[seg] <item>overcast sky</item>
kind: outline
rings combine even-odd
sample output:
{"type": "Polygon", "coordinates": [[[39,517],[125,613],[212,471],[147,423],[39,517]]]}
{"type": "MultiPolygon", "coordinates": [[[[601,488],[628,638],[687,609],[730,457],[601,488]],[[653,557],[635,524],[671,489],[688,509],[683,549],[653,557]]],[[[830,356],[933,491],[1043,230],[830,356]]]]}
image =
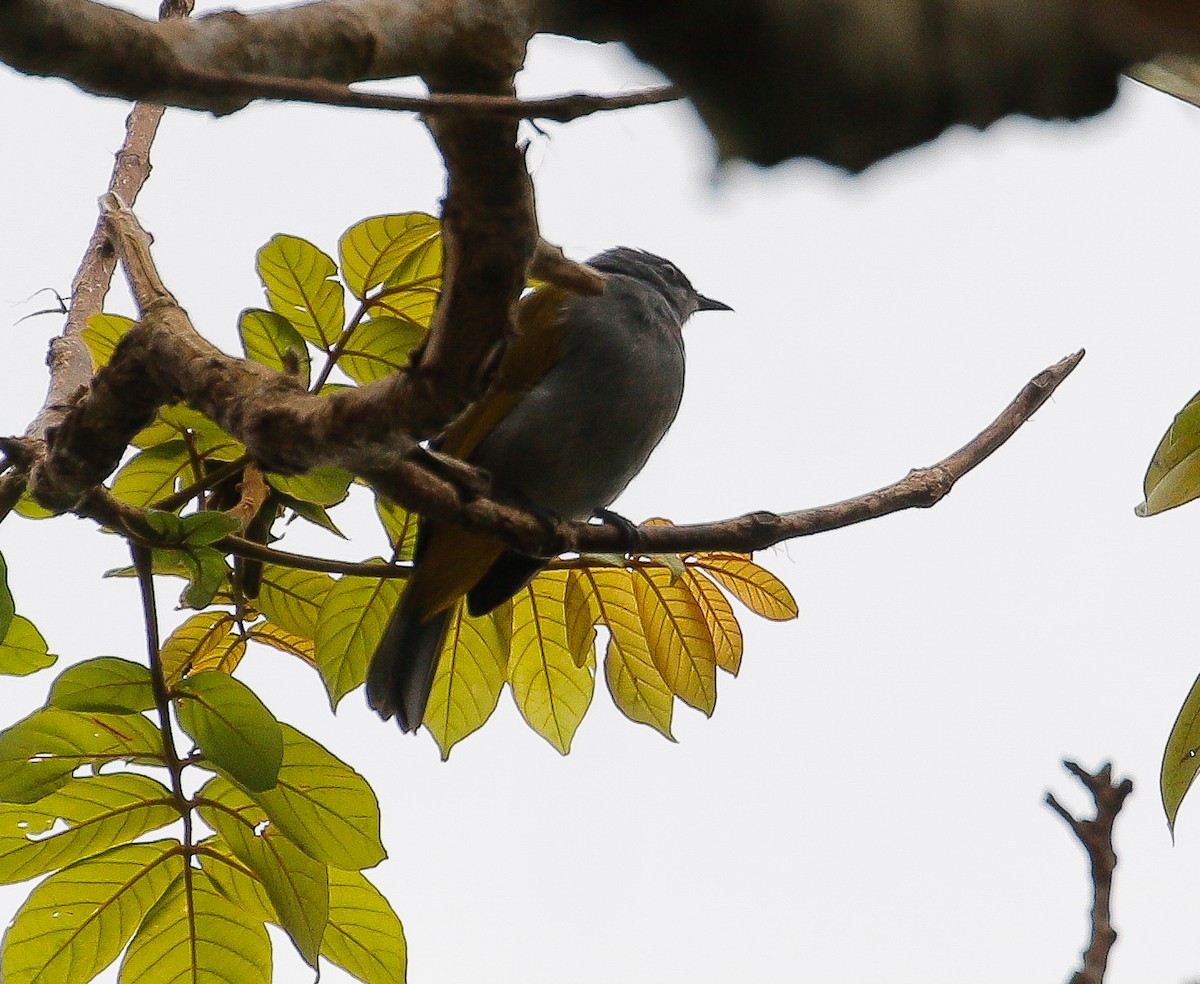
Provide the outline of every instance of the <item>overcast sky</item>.
{"type": "MultiPolygon", "coordinates": [[[[722,676],[714,718],[680,708],[674,745],[618,714],[602,685],[566,759],[526,728],[506,694],[493,721],[442,764],[428,734],[406,739],[368,713],[358,692],[331,718],[318,678],[275,652],[254,652],[239,671],[280,717],[312,733],[366,774],[381,798],[389,860],[372,874],[406,924],[413,984],[485,981],[494,984],[714,984],[731,980],[980,984],[1066,980],[1084,940],[1088,889],[1083,851],[1041,800],[1048,786],[1078,808],[1086,803],[1058,765],[1068,755],[1090,768],[1109,758],[1138,785],[1119,822],[1112,984],[1178,983],[1200,975],[1200,804],[1184,803],[1173,848],[1156,791],[1162,744],[1200,665],[1197,601],[1200,506],[1139,521],[1142,473],[1165,427],[1200,385],[1196,218],[1200,210],[1200,112],[1129,82],[1115,111],[1082,126],[1005,122],[983,134],[959,129],[852,179],[815,163],[715,171],[710,141],[687,105],[641,109],[528,132],[543,233],[578,258],[623,243],[673,258],[700,289],[737,309],[690,322],[688,391],[677,425],[617,507],[626,515],[692,521],[823,504],[884,485],[951,452],[984,427],[1033,374],[1082,346],[1089,354],[1049,405],[939,506],[792,543],[758,556],[793,589],[801,618],[783,626],[746,617],[747,651],[739,679],[722,676]]],[[[334,252],[339,232],[368,214],[436,208],[443,175],[422,125],[407,116],[262,104],[224,120],[170,110],[153,151],[155,171],[138,207],[165,279],[201,331],[233,352],[237,312],[262,303],[253,253],[277,231],[301,235],[334,252]]],[[[0,70],[0,312],[7,362],[0,432],[21,433],[44,397],[43,353],[57,319],[16,320],[43,304],[28,297],[43,286],[67,292],[120,140],[126,105],[0,70]]],[[[127,559],[119,542],[74,519],[34,525],[14,518],[0,528],[17,602],[66,660],[143,653],[134,585],[98,577],[127,559]]],[[[655,80],[620,50],[545,40],[532,46],[524,92],[619,91],[655,80]]],[[[352,544],[313,535],[286,543],[358,560],[382,550],[372,519],[345,522],[352,544]]],[[[19,718],[43,700],[52,673],[4,683],[3,720],[19,718]]],[[[276,947],[277,981],[307,979],[285,944],[276,947]]],[[[0,891],[6,919],[27,887],[0,891]]],[[[131,312],[120,292],[109,309],[131,312]]]]}

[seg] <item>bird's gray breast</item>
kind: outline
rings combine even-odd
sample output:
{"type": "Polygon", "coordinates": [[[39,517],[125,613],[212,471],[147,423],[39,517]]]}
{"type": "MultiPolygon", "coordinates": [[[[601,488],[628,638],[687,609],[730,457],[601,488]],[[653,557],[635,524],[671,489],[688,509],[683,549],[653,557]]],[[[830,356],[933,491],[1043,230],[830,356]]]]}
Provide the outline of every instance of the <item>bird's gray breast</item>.
{"type": "Polygon", "coordinates": [[[612,502],[639,471],[674,420],[683,394],[684,354],[679,318],[657,291],[628,277],[612,277],[604,294],[593,298],[571,297],[564,309],[562,358],[478,447],[471,460],[491,473],[495,495],[529,502],[569,519],[583,519],[612,502]]]}

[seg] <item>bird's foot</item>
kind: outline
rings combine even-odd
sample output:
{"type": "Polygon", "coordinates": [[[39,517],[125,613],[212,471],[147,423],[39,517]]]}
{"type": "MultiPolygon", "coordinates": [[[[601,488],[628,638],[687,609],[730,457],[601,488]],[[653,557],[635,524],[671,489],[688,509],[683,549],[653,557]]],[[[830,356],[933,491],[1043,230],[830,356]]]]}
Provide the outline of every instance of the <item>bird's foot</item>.
{"type": "Polygon", "coordinates": [[[631,554],[643,552],[643,540],[637,524],[626,517],[605,507],[599,507],[594,512],[594,516],[606,523],[613,525],[619,530],[629,547],[625,552],[631,554]]]}

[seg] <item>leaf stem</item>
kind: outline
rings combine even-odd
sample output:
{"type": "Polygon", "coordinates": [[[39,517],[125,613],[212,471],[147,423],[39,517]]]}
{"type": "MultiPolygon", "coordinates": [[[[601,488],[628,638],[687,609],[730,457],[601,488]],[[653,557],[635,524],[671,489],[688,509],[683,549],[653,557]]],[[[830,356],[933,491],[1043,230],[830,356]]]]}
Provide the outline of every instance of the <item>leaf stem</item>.
{"type": "Polygon", "coordinates": [[[184,847],[190,851],[193,846],[191,806],[183,791],[182,775],[185,762],[180,758],[175,743],[170,713],[171,700],[160,656],[160,642],[152,568],[152,549],[130,542],[130,547],[140,586],[152,689],[158,714],[165,760],[170,773],[175,806],[180,813],[184,826],[184,847]]]}

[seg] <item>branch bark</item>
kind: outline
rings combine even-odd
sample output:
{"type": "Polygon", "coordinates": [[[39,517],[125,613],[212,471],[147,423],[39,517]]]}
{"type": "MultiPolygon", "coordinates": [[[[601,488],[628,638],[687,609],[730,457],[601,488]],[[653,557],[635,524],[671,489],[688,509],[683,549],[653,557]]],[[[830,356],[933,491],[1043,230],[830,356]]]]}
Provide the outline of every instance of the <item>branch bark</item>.
{"type": "Polygon", "coordinates": [[[1114,784],[1111,763],[1105,763],[1097,773],[1091,774],[1072,761],[1064,761],[1064,766],[1090,793],[1095,803],[1096,815],[1090,819],[1079,819],[1072,814],[1048,791],[1045,801],[1067,824],[1080,842],[1088,855],[1093,890],[1090,939],[1084,951],[1081,967],[1071,976],[1069,984],[1103,984],[1108,958],[1118,935],[1112,924],[1111,913],[1112,881],[1118,859],[1113,844],[1113,827],[1126,799],[1133,790],[1132,780],[1125,778],[1114,784]]]}
{"type": "Polygon", "coordinates": [[[679,84],[696,105],[716,138],[720,154],[766,164],[809,155],[856,171],[898,150],[926,141],[955,123],[983,127],[1011,112],[1049,119],[1088,116],[1112,104],[1120,71],[1163,52],[1194,53],[1200,45],[1200,12],[1181,0],[747,0],[735,4],[696,0],[685,7],[661,0],[327,0],[248,15],[225,12],[185,22],[155,24],[87,0],[3,0],[0,4],[0,60],[25,73],[66,78],[88,92],[228,113],[261,96],[366,104],[371,98],[343,88],[353,81],[417,75],[432,81],[459,78],[454,90],[435,84],[441,93],[489,93],[463,76],[465,68],[487,80],[505,76],[533,33],[549,31],[589,40],[620,40],[679,84]]]}

